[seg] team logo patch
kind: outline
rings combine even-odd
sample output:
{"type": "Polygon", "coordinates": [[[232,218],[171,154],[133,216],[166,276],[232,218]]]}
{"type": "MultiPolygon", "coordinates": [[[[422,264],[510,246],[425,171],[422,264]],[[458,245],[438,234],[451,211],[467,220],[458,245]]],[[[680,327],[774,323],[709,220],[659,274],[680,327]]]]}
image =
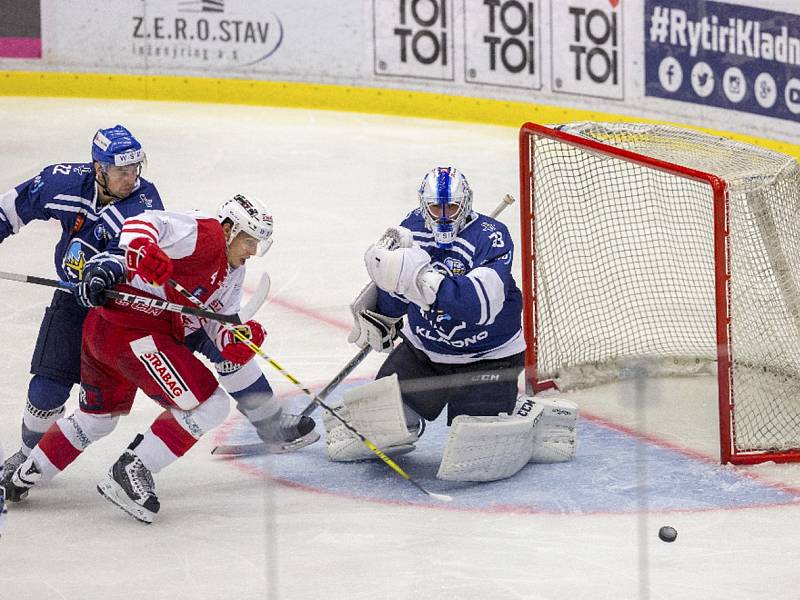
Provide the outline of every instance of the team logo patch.
{"type": "Polygon", "coordinates": [[[85,219],[84,214],[78,214],[72,227],[70,233],[74,234],[78,232],[82,229],[85,219]]]}
{"type": "Polygon", "coordinates": [[[79,281],[86,261],[86,255],[82,241],[75,239],[70,245],[64,256],[62,266],[69,280],[75,281],[79,281]]]}
{"type": "Polygon", "coordinates": [[[449,273],[455,276],[462,275],[466,272],[466,268],[464,264],[459,259],[447,257],[444,261],[444,266],[448,269],[449,273]]]}
{"type": "Polygon", "coordinates": [[[85,383],[81,383],[79,395],[79,405],[85,412],[95,412],[103,409],[104,403],[100,388],[85,383]]]}
{"type": "Polygon", "coordinates": [[[44,186],[44,182],[41,175],[37,175],[34,179],[33,184],[30,190],[30,194],[33,194],[37,192],[44,186]]]}
{"type": "Polygon", "coordinates": [[[189,391],[188,386],[170,361],[167,356],[160,352],[148,352],[150,353],[137,354],[137,358],[141,361],[145,368],[151,376],[158,384],[164,393],[168,398],[175,399],[179,398],[185,393],[189,391]]]}

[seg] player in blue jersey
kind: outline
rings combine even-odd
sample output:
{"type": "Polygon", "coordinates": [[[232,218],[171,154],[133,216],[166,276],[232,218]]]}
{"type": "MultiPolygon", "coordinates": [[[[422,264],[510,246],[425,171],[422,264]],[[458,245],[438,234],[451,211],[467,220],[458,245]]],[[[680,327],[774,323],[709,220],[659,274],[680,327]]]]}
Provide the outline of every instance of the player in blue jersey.
{"type": "MultiPolygon", "coordinates": [[[[73,283],[79,282],[85,264],[105,251],[117,239],[124,219],[150,209],[163,209],[162,201],[154,185],[140,176],[146,156],[139,141],[122,125],[97,131],[92,142],[92,163],[62,163],[47,166],[37,175],[0,195],[0,241],[17,233],[32,220],[55,220],[61,224],[61,234],[54,251],[55,268],[59,279],[73,283]]],[[[72,386],[80,381],[81,330],[88,309],[76,303],[71,293],[59,289],[55,291],[41,323],[31,364],[32,378],[28,387],[28,398],[23,416],[21,449],[6,460],[6,478],[22,462],[52,423],[63,414],[72,386]]]]}
{"type": "MultiPolygon", "coordinates": [[[[472,210],[472,192],[464,175],[453,167],[437,167],[426,174],[418,191],[419,206],[366,252],[365,263],[374,286],[368,286],[353,303],[354,325],[349,341],[390,353],[377,374],[376,382],[345,394],[342,415],[360,424],[369,424],[363,433],[387,452],[398,454],[412,450],[426,422],[435,420],[446,407],[450,436],[439,476],[444,479],[491,480],[512,475],[531,459],[533,428],[541,410],[526,409],[524,417],[514,414],[518,397],[517,381],[524,364],[525,341],[521,329],[522,295],[512,275],[513,241],[505,224],[472,210]],[[519,450],[508,458],[506,432],[510,429],[519,430],[514,438],[519,450]],[[391,348],[400,317],[405,321],[399,333],[402,342],[391,348]]],[[[358,460],[375,456],[333,418],[325,415],[328,456],[333,460],[358,460]]]]}

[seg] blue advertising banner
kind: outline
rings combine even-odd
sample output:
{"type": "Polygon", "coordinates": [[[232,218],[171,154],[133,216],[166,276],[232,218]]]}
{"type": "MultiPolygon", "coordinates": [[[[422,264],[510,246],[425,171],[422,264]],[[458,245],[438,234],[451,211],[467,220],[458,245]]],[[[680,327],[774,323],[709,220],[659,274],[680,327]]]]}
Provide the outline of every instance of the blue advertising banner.
{"type": "Polygon", "coordinates": [[[800,121],[800,15],[702,0],[646,0],[645,15],[645,95],[689,102],[796,121],[800,121]]]}

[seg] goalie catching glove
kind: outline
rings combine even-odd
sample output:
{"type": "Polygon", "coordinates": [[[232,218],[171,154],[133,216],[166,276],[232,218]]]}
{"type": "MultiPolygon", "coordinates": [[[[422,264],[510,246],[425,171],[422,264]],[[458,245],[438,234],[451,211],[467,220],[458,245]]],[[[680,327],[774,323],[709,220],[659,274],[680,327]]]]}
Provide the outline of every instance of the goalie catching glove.
{"type": "Polygon", "coordinates": [[[378,287],[387,292],[399,294],[425,310],[429,310],[434,302],[444,276],[433,269],[430,263],[430,257],[427,252],[418,246],[389,250],[379,243],[371,246],[365,254],[365,264],[370,277],[378,287]]]}
{"type": "Polygon", "coordinates": [[[224,359],[233,363],[241,365],[246,363],[255,356],[256,351],[246,342],[240,338],[244,337],[250,344],[260,347],[266,338],[266,331],[261,324],[253,320],[251,320],[246,323],[229,329],[222,328],[218,335],[218,346],[224,359]],[[239,335],[233,332],[238,331],[239,335]]]}
{"type": "Polygon", "coordinates": [[[140,237],[132,240],[128,245],[126,252],[126,261],[129,272],[129,277],[131,281],[135,275],[139,275],[146,283],[160,286],[165,284],[171,277],[173,268],[171,259],[158,245],[148,238],[140,237]]]}
{"type": "Polygon", "coordinates": [[[106,292],[124,279],[124,268],[120,261],[108,254],[103,253],[96,256],[86,263],[81,273],[81,278],[74,291],[74,296],[78,305],[88,308],[100,306],[106,303],[107,299],[106,292]]]}

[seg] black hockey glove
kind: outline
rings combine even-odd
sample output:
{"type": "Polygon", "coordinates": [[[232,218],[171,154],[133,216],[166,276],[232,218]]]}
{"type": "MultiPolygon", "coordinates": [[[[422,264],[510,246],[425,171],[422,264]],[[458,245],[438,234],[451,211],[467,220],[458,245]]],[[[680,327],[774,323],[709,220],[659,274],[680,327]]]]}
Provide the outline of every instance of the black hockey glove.
{"type": "Polygon", "coordinates": [[[80,281],[75,289],[74,294],[77,303],[86,308],[101,306],[107,301],[106,291],[112,288],[124,278],[124,269],[121,263],[112,258],[103,258],[98,260],[92,259],[84,267],[80,281]]]}

